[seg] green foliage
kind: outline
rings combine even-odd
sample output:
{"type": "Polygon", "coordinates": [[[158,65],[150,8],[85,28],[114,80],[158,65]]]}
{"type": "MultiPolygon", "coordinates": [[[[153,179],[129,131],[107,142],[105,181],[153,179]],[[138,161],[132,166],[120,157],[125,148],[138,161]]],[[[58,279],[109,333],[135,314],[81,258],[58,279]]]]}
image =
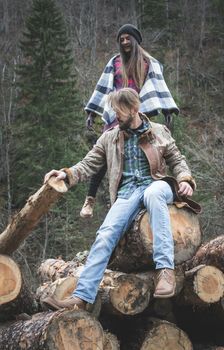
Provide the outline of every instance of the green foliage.
{"type": "Polygon", "coordinates": [[[20,43],[21,50],[23,55],[23,63],[17,66],[18,80],[18,111],[14,129],[15,147],[12,167],[13,175],[14,202],[17,207],[27,198],[28,194],[39,186],[45,173],[53,167],[60,168],[68,162],[75,161],[80,157],[78,146],[81,136],[82,117],[78,107],[78,96],[75,87],[75,77],[72,72],[73,66],[73,61],[65,26],[62,15],[53,0],[34,0],[31,14],[26,23],[26,30],[20,43]]]}

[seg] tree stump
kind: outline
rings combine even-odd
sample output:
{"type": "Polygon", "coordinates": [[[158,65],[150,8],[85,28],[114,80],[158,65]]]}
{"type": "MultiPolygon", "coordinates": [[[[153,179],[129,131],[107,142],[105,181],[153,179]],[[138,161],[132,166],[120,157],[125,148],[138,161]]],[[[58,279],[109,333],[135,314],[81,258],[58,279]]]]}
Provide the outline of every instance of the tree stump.
{"type": "Polygon", "coordinates": [[[18,321],[10,324],[0,325],[0,350],[47,350],[96,350],[103,349],[104,337],[103,329],[98,321],[92,317],[87,312],[77,310],[67,311],[61,310],[63,311],[51,312],[45,312],[37,314],[27,321],[18,321]]]}
{"type": "MultiPolygon", "coordinates": [[[[153,243],[153,239],[147,212],[145,210],[139,213],[130,229],[121,240],[115,250],[110,260],[109,268],[113,270],[117,270],[125,272],[131,272],[140,270],[149,269],[149,265],[153,266],[152,251],[153,243]]],[[[190,210],[186,208],[178,208],[174,205],[170,205],[169,209],[175,249],[175,264],[177,265],[182,263],[187,260],[192,258],[201,242],[201,231],[198,216],[190,210]]]]}
{"type": "Polygon", "coordinates": [[[5,230],[1,233],[0,238],[0,253],[5,254],[10,254],[14,252],[29,234],[39,221],[43,215],[47,213],[52,205],[56,201],[67,191],[67,187],[63,181],[55,181],[55,177],[51,177],[48,182],[41,187],[36,193],[30,196],[26,204],[22,210],[18,214],[14,216],[9,224],[5,230]]]}
{"type": "Polygon", "coordinates": [[[34,297],[26,283],[22,277],[20,270],[17,264],[13,260],[13,259],[5,255],[0,255],[0,321],[14,319],[17,314],[23,313],[34,314],[37,310],[37,304],[34,297]]]}

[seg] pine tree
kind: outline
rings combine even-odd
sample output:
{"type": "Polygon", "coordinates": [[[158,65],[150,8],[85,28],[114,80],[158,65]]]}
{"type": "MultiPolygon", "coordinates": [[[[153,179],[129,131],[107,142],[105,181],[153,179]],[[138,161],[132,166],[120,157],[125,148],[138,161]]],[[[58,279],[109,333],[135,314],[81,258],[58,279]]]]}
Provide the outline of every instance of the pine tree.
{"type": "Polygon", "coordinates": [[[56,6],[54,0],[34,0],[30,17],[26,20],[26,29],[20,44],[23,59],[23,63],[17,66],[18,80],[18,111],[14,131],[16,143],[16,149],[14,153],[13,169],[14,191],[14,201],[16,205],[20,204],[33,190],[37,189],[42,180],[45,173],[53,167],[59,168],[67,163],[71,164],[75,157],[74,152],[76,138],[79,134],[79,125],[83,123],[77,115],[78,98],[75,88],[75,77],[72,72],[73,60],[69,46],[69,41],[64,21],[60,11],[56,6]]]}

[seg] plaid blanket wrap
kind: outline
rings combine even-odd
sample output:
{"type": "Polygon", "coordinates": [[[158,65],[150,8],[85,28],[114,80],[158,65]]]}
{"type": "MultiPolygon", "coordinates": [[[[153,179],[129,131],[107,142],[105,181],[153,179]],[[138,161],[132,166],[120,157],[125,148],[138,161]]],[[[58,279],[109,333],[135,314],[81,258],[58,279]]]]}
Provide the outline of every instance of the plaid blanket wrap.
{"type": "MultiPolygon", "coordinates": [[[[167,86],[163,76],[163,69],[161,63],[151,56],[148,72],[143,86],[139,94],[141,103],[140,106],[140,112],[151,115],[157,115],[159,111],[163,111],[164,115],[171,113],[179,114],[179,110],[167,86]]],[[[107,102],[108,94],[114,90],[114,67],[113,62],[117,55],[110,59],[105,68],[100,78],[90,99],[85,108],[85,111],[89,112],[93,112],[101,116],[103,120],[106,124],[110,124],[114,121],[116,117],[114,112],[110,105],[107,102]]]]}

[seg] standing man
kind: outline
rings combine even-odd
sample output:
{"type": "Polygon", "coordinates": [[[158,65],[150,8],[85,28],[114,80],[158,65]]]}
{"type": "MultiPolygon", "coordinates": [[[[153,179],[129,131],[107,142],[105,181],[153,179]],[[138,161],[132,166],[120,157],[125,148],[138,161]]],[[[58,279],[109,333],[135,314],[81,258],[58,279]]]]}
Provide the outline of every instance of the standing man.
{"type": "Polygon", "coordinates": [[[52,176],[56,176],[56,179],[65,179],[70,186],[86,179],[98,171],[103,165],[107,164],[110,194],[112,205],[102,225],[98,230],[96,239],[90,250],[87,260],[74,292],[71,297],[61,301],[50,297],[45,299],[45,303],[56,309],[77,306],[84,309],[87,303],[94,303],[99,285],[113,250],[142,207],[145,206],[149,215],[151,228],[153,235],[153,258],[157,272],[154,297],[161,298],[167,298],[173,296],[175,291],[174,256],[174,244],[171,229],[170,218],[167,204],[177,201],[180,196],[184,196],[184,201],[188,202],[186,196],[192,196],[195,184],[184,157],[178,149],[168,129],[163,125],[150,122],[146,116],[139,111],[140,105],[139,95],[135,90],[128,88],[124,88],[112,93],[109,99],[119,125],[102,134],[93,148],[79,163],[70,168],[63,169],[59,171],[53,170],[45,175],[45,183],[52,176]],[[166,176],[166,165],[168,165],[174,177],[166,176]]]}
{"type": "MultiPolygon", "coordinates": [[[[179,111],[163,78],[162,65],[141,47],[142,39],[141,32],[134,26],[130,24],[125,24],[118,30],[117,37],[117,41],[119,45],[119,53],[110,59],[105,68],[90,99],[85,108],[88,115],[87,120],[87,126],[90,130],[93,126],[95,117],[100,115],[105,124],[104,131],[117,124],[114,111],[110,107],[107,101],[108,96],[111,91],[118,90],[124,87],[129,87],[135,90],[140,95],[140,111],[148,116],[152,116],[157,115],[161,110],[166,119],[166,124],[169,126],[171,119],[171,114],[174,113],[178,114],[179,111]]],[[[96,194],[99,186],[107,170],[105,165],[90,180],[90,186],[83,206],[79,215],[84,218],[92,217],[96,194]]]]}

